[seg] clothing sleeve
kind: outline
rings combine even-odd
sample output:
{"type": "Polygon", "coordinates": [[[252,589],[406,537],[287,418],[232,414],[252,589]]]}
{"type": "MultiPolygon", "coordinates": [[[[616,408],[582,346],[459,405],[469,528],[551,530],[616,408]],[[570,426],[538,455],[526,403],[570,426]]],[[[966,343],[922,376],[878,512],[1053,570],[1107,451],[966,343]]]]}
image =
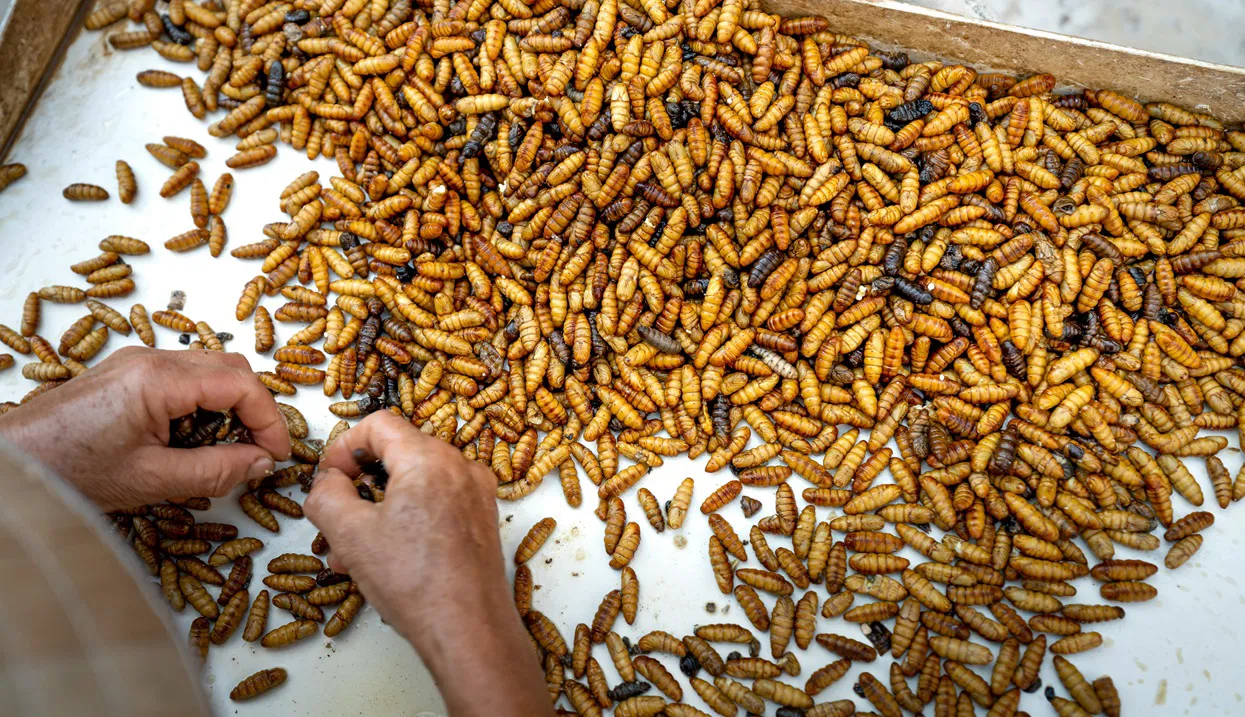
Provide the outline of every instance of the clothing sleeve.
{"type": "Polygon", "coordinates": [[[174,637],[166,607],[154,601],[159,596],[151,578],[138,572],[137,558],[108,528],[97,510],[46,468],[0,439],[0,630],[0,712],[21,717],[61,717],[65,715],[97,715],[105,717],[209,716],[209,711],[183,639],[174,637]]]}

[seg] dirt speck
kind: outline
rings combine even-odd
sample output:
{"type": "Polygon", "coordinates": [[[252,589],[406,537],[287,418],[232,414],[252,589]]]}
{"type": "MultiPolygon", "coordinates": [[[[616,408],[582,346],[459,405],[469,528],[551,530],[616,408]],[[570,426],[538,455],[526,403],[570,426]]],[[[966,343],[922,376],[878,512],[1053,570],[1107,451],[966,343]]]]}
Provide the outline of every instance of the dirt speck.
{"type": "Polygon", "coordinates": [[[687,539],[682,535],[676,535],[674,538],[673,543],[676,548],[681,549],[685,548],[687,544],[687,539]]]}
{"type": "Polygon", "coordinates": [[[707,602],[705,605],[705,611],[710,614],[713,614],[717,612],[717,604],[713,602],[707,602]]]}

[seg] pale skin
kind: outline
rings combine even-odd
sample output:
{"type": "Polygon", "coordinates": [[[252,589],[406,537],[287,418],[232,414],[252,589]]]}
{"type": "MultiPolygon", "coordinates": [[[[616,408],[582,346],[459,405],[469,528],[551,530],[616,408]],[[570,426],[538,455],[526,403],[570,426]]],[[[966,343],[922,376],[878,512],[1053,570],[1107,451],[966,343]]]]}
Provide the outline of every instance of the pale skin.
{"type": "MultiPolygon", "coordinates": [[[[536,657],[509,595],[497,526],[496,481],[491,472],[390,412],[371,414],[341,436],[327,449],[304,507],[307,516],[330,542],[329,566],[351,575],[371,606],[414,647],[432,673],[453,717],[552,716],[553,712],[536,657]],[[378,456],[390,475],[382,504],[362,500],[350,480],[362,473],[354,455],[378,456]]],[[[229,495],[238,484],[267,474],[290,455],[290,438],[275,402],[241,355],[202,351],[164,351],[125,347],[85,374],[0,417],[0,436],[41,461],[104,511],[181,497],[229,495]],[[254,443],[183,449],[167,448],[170,421],[199,409],[234,412],[253,434],[254,443]]]]}

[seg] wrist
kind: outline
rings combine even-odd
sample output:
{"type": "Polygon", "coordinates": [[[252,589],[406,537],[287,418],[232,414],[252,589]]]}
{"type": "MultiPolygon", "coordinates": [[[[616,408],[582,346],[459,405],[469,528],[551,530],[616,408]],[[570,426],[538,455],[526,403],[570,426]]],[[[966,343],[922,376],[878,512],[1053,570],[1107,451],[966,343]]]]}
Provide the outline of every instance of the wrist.
{"type": "Polygon", "coordinates": [[[482,590],[477,586],[463,587],[437,586],[436,592],[404,598],[395,621],[395,627],[429,660],[442,655],[448,658],[457,659],[462,657],[461,652],[486,646],[490,640],[464,639],[468,635],[479,633],[483,635],[494,634],[511,622],[517,622],[515,611],[507,596],[494,590],[482,590]]]}
{"type": "Polygon", "coordinates": [[[514,714],[529,717],[543,717],[552,713],[539,662],[516,610],[508,595],[493,596],[478,592],[479,586],[460,591],[446,590],[445,605],[422,602],[399,629],[414,647],[433,675],[451,714],[457,717],[478,717],[514,714]]]}

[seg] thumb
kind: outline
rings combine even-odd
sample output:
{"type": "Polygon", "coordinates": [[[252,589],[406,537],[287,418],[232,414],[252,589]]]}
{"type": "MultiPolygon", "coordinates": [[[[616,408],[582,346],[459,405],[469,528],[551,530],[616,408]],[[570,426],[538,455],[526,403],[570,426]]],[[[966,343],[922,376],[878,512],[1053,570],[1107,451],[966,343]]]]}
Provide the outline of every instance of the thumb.
{"type": "Polygon", "coordinates": [[[343,472],[335,468],[326,468],[317,472],[311,490],[303,505],[305,515],[324,535],[330,546],[330,565],[337,572],[349,572],[348,562],[354,526],[370,519],[375,506],[360,497],[351,479],[343,472]]]}
{"type": "Polygon", "coordinates": [[[275,464],[268,452],[256,445],[236,443],[186,449],[157,447],[144,450],[138,457],[140,468],[160,483],[170,497],[183,497],[200,496],[217,497],[226,495],[237,485],[248,480],[265,477],[273,472],[275,464]]]}

